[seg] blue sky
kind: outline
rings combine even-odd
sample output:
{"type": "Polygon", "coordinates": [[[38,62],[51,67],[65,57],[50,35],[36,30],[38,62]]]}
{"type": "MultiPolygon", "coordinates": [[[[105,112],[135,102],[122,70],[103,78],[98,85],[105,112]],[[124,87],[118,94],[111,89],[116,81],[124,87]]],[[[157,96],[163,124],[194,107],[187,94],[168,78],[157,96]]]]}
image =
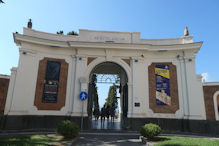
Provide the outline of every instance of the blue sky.
{"type": "MultiPolygon", "coordinates": [[[[99,100],[99,104],[101,109],[105,103],[107,96],[108,98],[108,93],[110,86],[114,85],[113,84],[103,83],[97,83],[97,88],[99,89],[97,89],[99,100]]],[[[119,90],[117,92],[117,97],[120,97],[119,90]]],[[[120,101],[118,98],[118,105],[120,105],[120,101]]],[[[120,108],[120,106],[117,107],[120,108]]]]}
{"type": "Polygon", "coordinates": [[[194,36],[194,41],[204,41],[203,45],[196,58],[196,68],[197,74],[207,73],[208,77],[207,81],[219,81],[219,61],[218,57],[219,53],[219,1],[217,0],[165,0],[85,0],[8,0],[4,0],[6,4],[0,4],[0,69],[0,74],[10,74],[10,68],[18,66],[18,61],[19,55],[18,48],[13,41],[12,33],[17,31],[21,34],[29,18],[31,18],[33,22],[33,29],[54,33],[62,29],[66,33],[72,30],[78,31],[78,29],[105,30],[114,31],[141,32],[141,38],[171,38],[183,36],[184,27],[188,26],[190,34],[194,36]]]}

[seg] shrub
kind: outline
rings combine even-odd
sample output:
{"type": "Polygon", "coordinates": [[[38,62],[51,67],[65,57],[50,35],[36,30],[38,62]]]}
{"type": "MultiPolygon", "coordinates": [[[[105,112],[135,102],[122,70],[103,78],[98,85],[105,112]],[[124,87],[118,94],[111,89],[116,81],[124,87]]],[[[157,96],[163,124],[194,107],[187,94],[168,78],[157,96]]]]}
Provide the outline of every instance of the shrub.
{"type": "Polygon", "coordinates": [[[64,120],[66,121],[62,121],[61,124],[60,122],[57,128],[57,133],[64,136],[66,138],[73,138],[77,136],[78,136],[78,134],[80,130],[80,128],[74,123],[68,120],[64,120]]]}
{"type": "Polygon", "coordinates": [[[140,132],[141,135],[149,139],[153,139],[154,137],[159,135],[161,133],[161,129],[158,125],[150,123],[148,124],[146,124],[141,127],[140,132]]]}

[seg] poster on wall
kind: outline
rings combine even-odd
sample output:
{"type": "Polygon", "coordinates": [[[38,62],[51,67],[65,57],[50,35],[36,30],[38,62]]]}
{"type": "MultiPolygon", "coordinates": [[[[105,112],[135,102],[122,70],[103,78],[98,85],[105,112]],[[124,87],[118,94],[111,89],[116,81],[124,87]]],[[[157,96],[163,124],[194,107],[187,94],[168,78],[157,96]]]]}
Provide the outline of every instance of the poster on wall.
{"type": "Polygon", "coordinates": [[[44,84],[44,91],[43,98],[43,102],[50,103],[55,103],[57,102],[58,90],[58,86],[57,84],[53,84],[49,83],[51,84],[44,84]]]}
{"type": "Polygon", "coordinates": [[[44,82],[44,86],[42,102],[47,103],[57,103],[58,92],[58,88],[60,72],[61,64],[60,62],[52,61],[47,61],[46,74],[45,80],[44,82]]]}
{"type": "Polygon", "coordinates": [[[169,67],[168,65],[164,65],[160,64],[161,65],[156,65],[155,68],[156,87],[156,104],[159,105],[171,105],[170,87],[170,72],[169,67]]]}

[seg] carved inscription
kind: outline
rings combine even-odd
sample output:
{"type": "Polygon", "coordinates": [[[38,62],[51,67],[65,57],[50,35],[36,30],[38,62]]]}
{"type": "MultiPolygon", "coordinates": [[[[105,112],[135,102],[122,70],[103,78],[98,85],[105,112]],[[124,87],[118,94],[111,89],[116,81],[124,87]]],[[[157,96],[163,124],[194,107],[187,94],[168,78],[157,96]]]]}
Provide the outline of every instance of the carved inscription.
{"type": "Polygon", "coordinates": [[[124,41],[125,39],[126,38],[115,37],[101,36],[95,36],[94,38],[95,40],[104,41],[124,41]]]}

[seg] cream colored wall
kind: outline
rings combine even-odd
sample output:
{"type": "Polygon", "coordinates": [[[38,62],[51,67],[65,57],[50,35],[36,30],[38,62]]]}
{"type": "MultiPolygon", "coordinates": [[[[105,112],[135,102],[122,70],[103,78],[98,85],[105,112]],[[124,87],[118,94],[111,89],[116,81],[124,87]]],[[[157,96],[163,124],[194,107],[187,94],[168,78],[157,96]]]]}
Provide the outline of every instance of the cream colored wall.
{"type": "MultiPolygon", "coordinates": [[[[18,68],[13,70],[11,76],[5,111],[5,115],[62,115],[81,116],[82,106],[82,101],[80,101],[79,96],[81,88],[80,78],[85,78],[88,88],[89,75],[93,68],[100,63],[108,61],[117,63],[119,65],[124,69],[127,75],[128,79],[128,117],[144,118],[151,117],[156,118],[205,119],[205,110],[201,82],[200,78],[197,78],[195,68],[195,55],[197,48],[185,50],[184,55],[181,49],[164,52],[144,50],[140,50],[136,48],[133,50],[121,48],[115,49],[106,48],[105,42],[101,44],[103,48],[93,48],[81,47],[77,48],[65,45],[65,47],[45,45],[46,39],[43,46],[36,43],[21,41],[20,55],[18,68]],[[38,69],[39,61],[45,57],[65,59],[69,66],[68,73],[66,101],[65,106],[59,111],[38,110],[34,105],[35,92],[38,69]],[[154,113],[149,107],[149,90],[148,67],[154,62],[171,62],[176,65],[177,73],[177,79],[179,95],[179,110],[174,114],[162,114],[154,113]],[[97,57],[97,58],[87,66],[87,57],[97,57]],[[130,66],[121,59],[131,59],[131,64],[130,66]],[[135,102],[140,102],[140,107],[134,107],[135,102]],[[188,61],[188,59],[192,59],[192,61],[188,61]]],[[[123,43],[130,43],[131,36],[134,42],[139,42],[139,33],[132,33],[132,37],[130,33],[122,33],[120,37],[115,31],[110,34],[106,32],[97,32],[96,34],[105,36],[107,34],[116,41],[128,41],[123,43]],[[120,39],[118,38],[124,38],[124,40],[120,39]]],[[[188,38],[185,37],[177,39],[161,40],[140,40],[146,42],[151,42],[155,44],[160,44],[165,43],[169,44],[180,43],[192,43],[192,37],[188,38]]],[[[26,35],[33,35],[34,37],[51,38],[55,40],[59,40],[60,36],[33,32],[26,30],[26,35]]],[[[85,41],[93,36],[91,35],[86,36],[84,33],[88,30],[80,30],[81,37],[63,37],[60,41],[69,40],[81,40],[85,41]]],[[[85,101],[83,106],[84,116],[87,116],[87,101],[85,101]]],[[[161,45],[160,47],[161,51],[163,49],[161,45]]],[[[92,38],[95,40],[99,38],[92,38]]],[[[134,47],[131,43],[130,46],[134,47]]],[[[99,41],[105,41],[104,39],[99,41]]]]}
{"type": "Polygon", "coordinates": [[[134,90],[133,88],[134,93],[133,97],[135,103],[140,101],[141,106],[139,107],[133,107],[134,109],[133,117],[142,117],[165,118],[182,118],[183,114],[182,110],[183,108],[181,104],[182,95],[180,93],[181,82],[179,72],[179,64],[176,58],[176,51],[175,53],[169,52],[146,52],[148,53],[144,53],[145,58],[140,58],[138,62],[134,62],[133,71],[133,76],[134,80],[133,84],[134,90]],[[176,64],[177,72],[177,76],[178,82],[180,109],[174,114],[163,114],[153,113],[153,112],[149,107],[149,90],[148,67],[155,62],[172,62],[175,66],[176,64]]]}
{"type": "MultiPolygon", "coordinates": [[[[37,46],[29,44],[24,44],[25,48],[21,48],[20,51],[20,55],[18,68],[16,74],[14,86],[13,90],[9,87],[9,91],[6,104],[6,109],[5,114],[14,115],[67,115],[71,113],[70,107],[71,105],[72,97],[72,92],[71,87],[73,86],[72,79],[74,76],[73,68],[75,63],[72,56],[68,54],[68,52],[60,54],[59,55],[59,50],[54,52],[51,48],[47,48],[42,46],[37,46]],[[60,110],[62,111],[55,111],[39,110],[34,106],[34,102],[36,85],[38,70],[39,61],[43,59],[45,57],[47,57],[64,59],[69,65],[68,75],[66,101],[65,107],[60,110]],[[23,54],[24,51],[27,54],[23,54]],[[12,101],[9,99],[13,99],[12,101]]],[[[74,51],[72,51],[71,54],[74,54],[74,51]]],[[[10,82],[11,87],[13,83],[10,82]]]]}
{"type": "MultiPolygon", "coordinates": [[[[192,57],[193,61],[186,61],[187,81],[189,93],[187,99],[186,92],[185,81],[182,82],[185,78],[183,73],[185,69],[184,66],[183,61],[177,59],[176,54],[183,54],[180,52],[146,52],[126,51],[106,50],[104,51],[100,49],[81,49],[76,51],[75,49],[57,48],[55,52],[51,47],[38,46],[29,44],[24,44],[25,50],[24,48],[20,49],[20,58],[17,72],[12,104],[9,114],[12,115],[65,115],[80,116],[82,109],[82,103],[78,98],[81,88],[79,79],[82,77],[86,77],[88,82],[88,78],[91,71],[97,64],[107,61],[111,61],[121,65],[125,69],[129,79],[128,83],[129,89],[129,102],[128,117],[142,117],[177,118],[206,119],[203,113],[204,109],[202,89],[201,90],[200,82],[196,79],[194,57],[192,57]],[[69,70],[68,75],[66,103],[64,108],[60,111],[40,111],[32,104],[34,103],[35,91],[38,68],[39,61],[45,57],[48,57],[64,59],[69,63],[69,70]],[[172,62],[177,68],[177,72],[179,95],[180,109],[174,114],[158,114],[149,109],[149,96],[148,73],[148,66],[153,62],[172,62]],[[87,56],[99,57],[87,67],[87,56]],[[131,66],[129,66],[120,58],[131,58],[131,66]],[[140,102],[140,107],[134,107],[135,102],[140,102]],[[190,110],[186,112],[185,108],[190,110]],[[24,56],[23,52],[27,52],[24,56]],[[142,54],[145,57],[141,57],[142,54]]],[[[87,106],[87,100],[84,103],[84,116],[86,116],[87,106]]]]}
{"type": "Polygon", "coordinates": [[[15,85],[16,78],[17,68],[16,69],[15,67],[11,69],[11,74],[9,84],[7,96],[6,101],[4,113],[4,115],[8,115],[10,111],[12,104],[13,96],[15,85]]]}

